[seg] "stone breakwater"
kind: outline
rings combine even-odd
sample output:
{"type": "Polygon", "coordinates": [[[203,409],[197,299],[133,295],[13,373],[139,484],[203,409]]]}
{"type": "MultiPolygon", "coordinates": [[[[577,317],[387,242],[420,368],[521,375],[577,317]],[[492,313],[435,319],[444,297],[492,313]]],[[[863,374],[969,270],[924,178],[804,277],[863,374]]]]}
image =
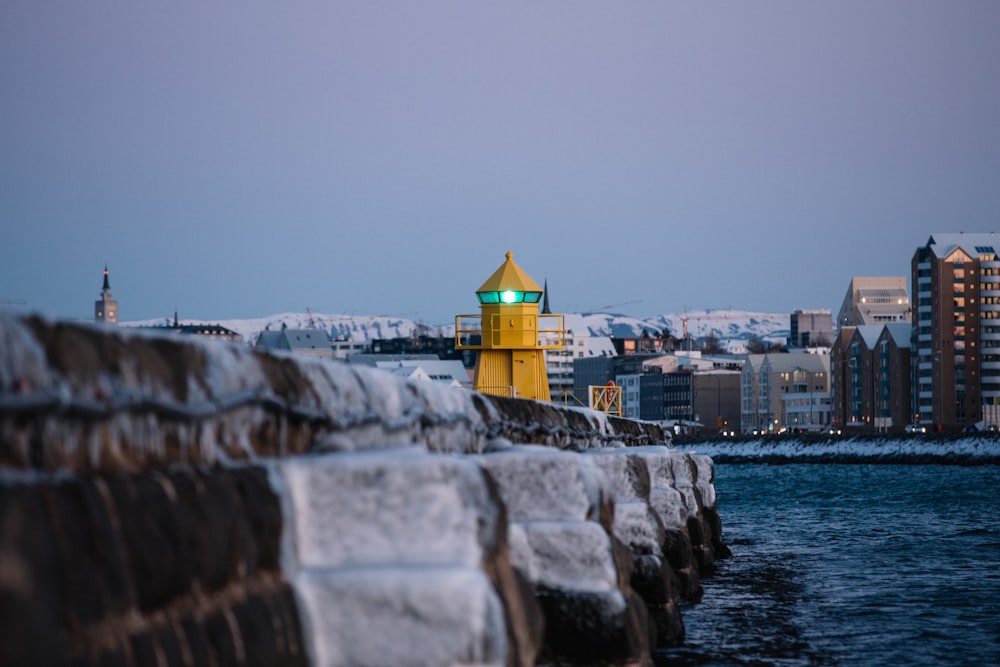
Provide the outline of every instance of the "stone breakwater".
{"type": "Polygon", "coordinates": [[[378,370],[283,355],[264,355],[234,344],[40,319],[0,316],[0,652],[7,664],[124,665],[419,665],[648,664],[655,648],[680,643],[685,633],[677,602],[700,598],[700,578],[724,555],[710,458],[666,447],[668,437],[654,425],[546,403],[498,398],[426,382],[406,382],[378,370]]]}

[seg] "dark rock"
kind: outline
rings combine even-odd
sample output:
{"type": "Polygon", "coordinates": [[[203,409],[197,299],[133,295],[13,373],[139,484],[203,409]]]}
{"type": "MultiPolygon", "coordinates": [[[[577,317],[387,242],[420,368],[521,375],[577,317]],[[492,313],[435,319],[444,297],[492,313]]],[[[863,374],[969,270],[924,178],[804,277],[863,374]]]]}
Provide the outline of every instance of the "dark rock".
{"type": "Polygon", "coordinates": [[[649,663],[649,626],[644,603],[633,593],[568,590],[537,585],[535,594],[543,610],[546,620],[545,642],[539,663],[586,665],[643,665],[649,663]]]}

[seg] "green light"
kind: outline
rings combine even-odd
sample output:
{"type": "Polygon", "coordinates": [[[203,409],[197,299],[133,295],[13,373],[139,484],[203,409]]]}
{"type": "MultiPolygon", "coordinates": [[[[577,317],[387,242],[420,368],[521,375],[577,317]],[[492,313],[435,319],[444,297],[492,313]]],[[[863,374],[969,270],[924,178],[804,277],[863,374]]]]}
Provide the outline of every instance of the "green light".
{"type": "Polygon", "coordinates": [[[539,303],[543,292],[514,290],[503,290],[501,291],[485,291],[476,293],[480,304],[496,304],[500,303],[507,304],[532,303],[539,303]]]}
{"type": "Polygon", "coordinates": [[[499,303],[499,294],[493,290],[488,292],[477,292],[477,296],[481,304],[499,303]]]}

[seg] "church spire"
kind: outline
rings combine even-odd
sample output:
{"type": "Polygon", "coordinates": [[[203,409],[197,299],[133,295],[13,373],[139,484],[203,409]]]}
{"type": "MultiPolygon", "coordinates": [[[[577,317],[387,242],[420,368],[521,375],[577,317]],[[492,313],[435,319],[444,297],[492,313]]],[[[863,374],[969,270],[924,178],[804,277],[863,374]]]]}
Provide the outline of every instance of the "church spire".
{"type": "Polygon", "coordinates": [[[118,302],[112,296],[109,280],[109,272],[106,264],[103,275],[103,285],[100,299],[95,302],[95,321],[114,324],[118,323],[118,302]]]}
{"type": "Polygon", "coordinates": [[[547,283],[547,277],[544,281],[543,294],[543,303],[542,307],[541,314],[551,314],[549,303],[547,283]]]}

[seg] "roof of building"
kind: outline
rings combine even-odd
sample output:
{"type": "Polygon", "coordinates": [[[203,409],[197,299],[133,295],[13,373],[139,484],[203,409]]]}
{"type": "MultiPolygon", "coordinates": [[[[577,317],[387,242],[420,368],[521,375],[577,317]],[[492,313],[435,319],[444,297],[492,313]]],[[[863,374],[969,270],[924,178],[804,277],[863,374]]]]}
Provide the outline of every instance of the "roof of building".
{"type": "Polygon", "coordinates": [[[436,354],[428,353],[396,354],[384,354],[358,353],[348,355],[347,359],[349,363],[370,366],[374,367],[378,366],[378,362],[393,362],[398,364],[398,362],[421,361],[439,361],[440,359],[436,354]]]}
{"type": "Polygon", "coordinates": [[[255,348],[271,350],[288,350],[301,352],[311,350],[331,351],[331,341],[329,335],[324,330],[310,329],[292,329],[284,328],[275,331],[267,330],[261,331],[255,343],[255,348]]]}
{"type": "Polygon", "coordinates": [[[874,349],[880,336],[886,325],[862,325],[855,328],[855,335],[861,337],[868,350],[874,349]]]}
{"type": "Polygon", "coordinates": [[[708,368],[706,369],[695,369],[695,375],[703,377],[715,375],[724,376],[733,376],[740,375],[742,371],[729,368],[708,368]]]}
{"type": "Polygon", "coordinates": [[[398,369],[411,369],[418,368],[422,369],[430,380],[441,381],[452,383],[464,384],[469,382],[469,373],[460,360],[440,360],[435,357],[431,359],[375,360],[375,367],[387,370],[398,369]]]}
{"type": "Polygon", "coordinates": [[[281,336],[281,331],[276,331],[264,330],[259,333],[255,343],[255,347],[263,349],[277,349],[281,336]]]}
{"type": "Polygon", "coordinates": [[[769,365],[772,371],[781,372],[800,370],[811,372],[829,372],[829,355],[807,354],[774,353],[765,355],[766,359],[765,363],[769,365]]]}
{"type": "Polygon", "coordinates": [[[911,341],[912,325],[909,323],[901,323],[890,323],[885,325],[884,328],[892,338],[898,348],[904,348],[909,349],[911,346],[911,341]]]}
{"type": "Polygon", "coordinates": [[[430,381],[431,379],[425,370],[419,366],[392,366],[381,369],[395,376],[406,379],[413,379],[426,381],[430,381]]]}
{"type": "Polygon", "coordinates": [[[162,328],[184,334],[190,334],[214,336],[224,336],[241,338],[241,335],[237,332],[218,324],[187,324],[185,325],[162,327],[162,328]]]}
{"type": "Polygon", "coordinates": [[[766,354],[750,353],[745,356],[745,360],[744,369],[749,369],[755,373],[759,371],[761,365],[764,361],[766,354]]]}
{"type": "Polygon", "coordinates": [[[513,260],[513,253],[506,252],[506,261],[475,291],[483,292],[507,290],[541,292],[542,288],[523,271],[513,260]]]}
{"type": "Polygon", "coordinates": [[[984,254],[997,254],[995,248],[1000,248],[1000,235],[994,232],[982,233],[938,233],[932,234],[928,241],[927,246],[939,258],[946,257],[959,248],[969,255],[975,257],[984,254]]]}
{"type": "Polygon", "coordinates": [[[287,343],[289,349],[295,350],[308,349],[317,349],[328,350],[331,346],[331,341],[329,336],[325,331],[316,329],[282,329],[281,335],[287,343]]]}

